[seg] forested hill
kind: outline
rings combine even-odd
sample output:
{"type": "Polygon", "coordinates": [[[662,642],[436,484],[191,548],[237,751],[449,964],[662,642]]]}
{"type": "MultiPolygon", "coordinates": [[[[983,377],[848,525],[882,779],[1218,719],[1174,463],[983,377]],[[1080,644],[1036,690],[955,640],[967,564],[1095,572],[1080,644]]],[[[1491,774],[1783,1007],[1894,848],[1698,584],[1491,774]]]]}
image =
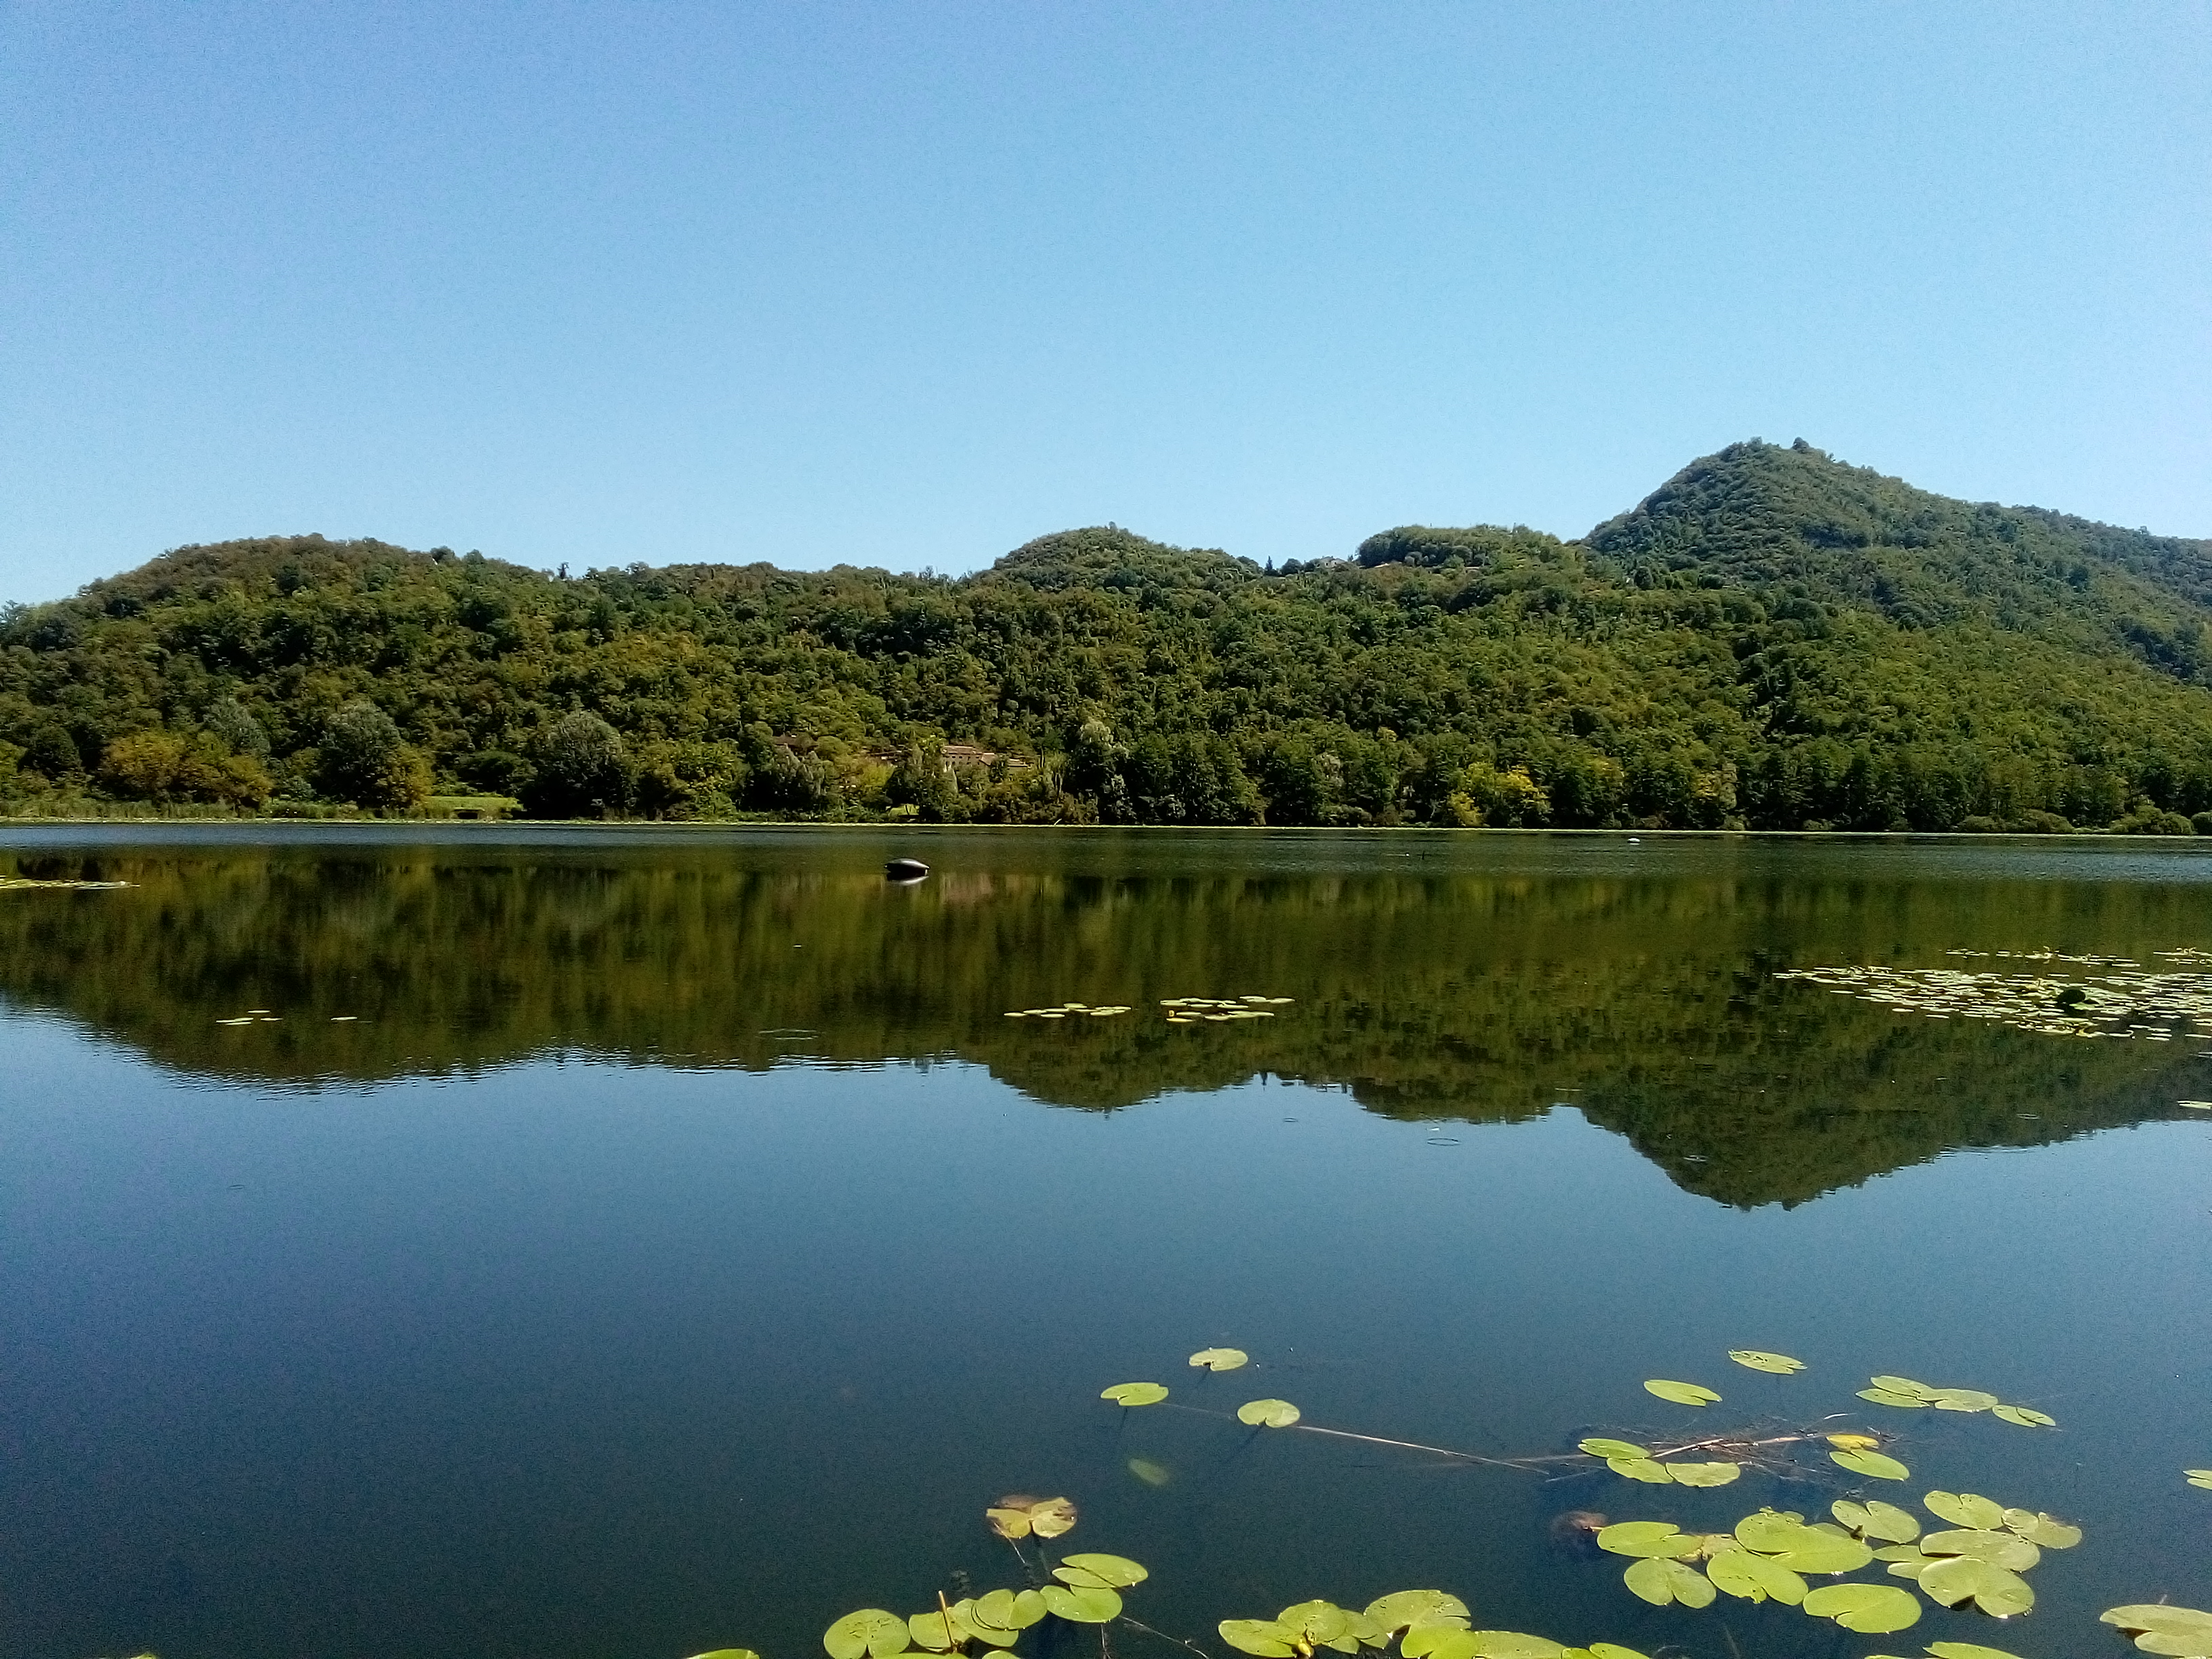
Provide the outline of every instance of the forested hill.
{"type": "Polygon", "coordinates": [[[538,815],[915,817],[951,820],[1990,830],[2115,827],[2182,834],[2212,807],[2212,544],[1932,495],[1808,448],[1749,442],[1702,459],[1577,543],[1523,529],[1401,527],[1368,538],[1350,559],[1274,565],[1158,544],[1111,526],[1043,537],[966,579],[905,575],[878,568],[629,565],[568,579],[467,555],[297,536],[179,549],[59,603],[0,612],[0,805],[49,813],[129,801],[289,812],[434,810],[464,795],[513,797],[538,815]]]}

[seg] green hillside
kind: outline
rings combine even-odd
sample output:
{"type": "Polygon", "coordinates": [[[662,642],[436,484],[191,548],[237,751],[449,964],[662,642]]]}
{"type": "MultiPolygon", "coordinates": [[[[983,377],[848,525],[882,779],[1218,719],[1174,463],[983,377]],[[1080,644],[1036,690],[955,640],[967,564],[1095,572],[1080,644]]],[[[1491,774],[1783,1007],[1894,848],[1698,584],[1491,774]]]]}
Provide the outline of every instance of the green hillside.
{"type": "Polygon", "coordinates": [[[62,602],[0,613],[0,805],[12,811],[422,811],[464,796],[513,798],[538,816],[921,817],[933,820],[1978,830],[2118,827],[2182,834],[2212,805],[2212,545],[1933,495],[1808,448],[1752,442],[1700,460],[1578,543],[1521,529],[1401,527],[1369,538],[1352,558],[1273,566],[1098,528],[1046,536],[957,580],[871,568],[629,565],[568,579],[470,556],[301,536],[179,549],[62,602]]]}

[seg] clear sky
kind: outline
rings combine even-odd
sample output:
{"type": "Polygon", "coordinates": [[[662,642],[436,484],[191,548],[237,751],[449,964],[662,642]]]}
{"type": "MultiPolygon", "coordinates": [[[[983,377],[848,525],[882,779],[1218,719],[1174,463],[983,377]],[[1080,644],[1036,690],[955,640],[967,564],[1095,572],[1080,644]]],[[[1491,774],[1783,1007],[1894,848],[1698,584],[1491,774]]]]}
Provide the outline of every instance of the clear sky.
{"type": "Polygon", "coordinates": [[[219,3],[0,0],[0,599],[46,599],[182,543],[306,531],[469,550],[546,567],[716,560],[971,569],[1038,533],[1101,521],[1262,559],[1340,554],[1392,524],[1516,522],[1577,535],[1728,441],[1797,438],[1948,495],[2036,503],[2176,534],[2212,535],[2212,3],[219,3]]]}

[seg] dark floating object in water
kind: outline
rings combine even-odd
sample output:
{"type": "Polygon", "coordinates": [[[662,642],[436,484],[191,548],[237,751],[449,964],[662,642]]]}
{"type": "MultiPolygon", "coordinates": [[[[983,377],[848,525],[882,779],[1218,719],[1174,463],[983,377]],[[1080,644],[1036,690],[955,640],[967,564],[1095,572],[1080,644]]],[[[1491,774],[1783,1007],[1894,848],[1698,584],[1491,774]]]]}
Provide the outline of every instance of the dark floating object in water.
{"type": "Polygon", "coordinates": [[[888,860],[884,867],[886,878],[892,882],[917,882],[927,878],[930,872],[928,866],[921,860],[910,858],[902,857],[888,860]]]}
{"type": "Polygon", "coordinates": [[[1571,1510],[1553,1516],[1547,1527],[1548,1540],[1554,1550],[1574,1559],[1598,1559],[1601,1555],[1595,1535],[1608,1522],[1606,1515],[1584,1510],[1571,1510]]]}

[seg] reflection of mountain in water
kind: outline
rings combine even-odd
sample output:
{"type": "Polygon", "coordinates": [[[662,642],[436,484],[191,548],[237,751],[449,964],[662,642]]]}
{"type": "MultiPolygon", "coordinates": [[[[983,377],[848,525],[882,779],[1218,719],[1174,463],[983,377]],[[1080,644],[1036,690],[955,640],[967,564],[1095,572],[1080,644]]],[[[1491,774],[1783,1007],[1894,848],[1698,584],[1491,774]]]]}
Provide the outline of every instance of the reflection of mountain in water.
{"type": "Polygon", "coordinates": [[[1101,1110],[1265,1074],[1346,1087],[1366,1109],[1397,1118],[1512,1121],[1567,1102],[1627,1138],[1683,1188],[1733,1205],[1796,1201],[1965,1146],[2028,1145],[2175,1112],[2198,1071],[2192,1044],[2061,1041],[1977,1023],[1913,1019],[1771,975],[1808,962],[1941,962],[1947,948],[2092,936],[2148,948],[2194,937],[2198,900],[2160,887],[1638,875],[955,874],[909,890],[888,887],[864,860],[783,870],[734,867],[727,848],[543,857],[504,848],[196,849],[17,862],[21,874],[124,878],[127,892],[15,892],[0,900],[0,990],[18,1006],[59,1011],[183,1070],[267,1084],[369,1081],[575,1051],[653,1063],[768,1067],[796,1054],[842,1063],[949,1057],[977,1063],[1041,1101],[1101,1110]],[[1170,1028],[1158,1015],[1159,998],[1250,993],[1296,997],[1276,1020],[1170,1028]],[[1006,1020],[1005,1010],[1073,1001],[1134,1005],[1114,1019],[1006,1020]],[[248,1007],[272,1010],[276,1022],[220,1025],[248,1007]]]}

